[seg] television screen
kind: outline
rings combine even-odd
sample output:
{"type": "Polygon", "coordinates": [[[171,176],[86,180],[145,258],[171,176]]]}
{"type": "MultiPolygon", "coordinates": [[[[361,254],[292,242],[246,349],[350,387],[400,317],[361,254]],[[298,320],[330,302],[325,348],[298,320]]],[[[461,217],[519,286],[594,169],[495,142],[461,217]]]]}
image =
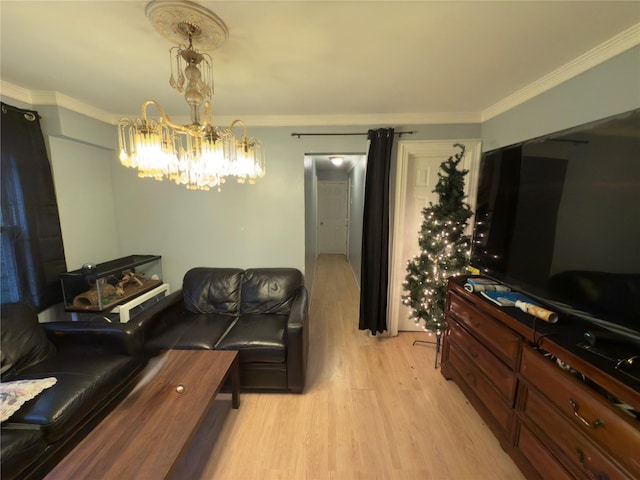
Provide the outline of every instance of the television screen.
{"type": "Polygon", "coordinates": [[[628,113],[537,139],[485,153],[481,161],[471,263],[485,275],[534,296],[567,314],[576,315],[598,324],[640,337],[640,109],[628,113]]]}

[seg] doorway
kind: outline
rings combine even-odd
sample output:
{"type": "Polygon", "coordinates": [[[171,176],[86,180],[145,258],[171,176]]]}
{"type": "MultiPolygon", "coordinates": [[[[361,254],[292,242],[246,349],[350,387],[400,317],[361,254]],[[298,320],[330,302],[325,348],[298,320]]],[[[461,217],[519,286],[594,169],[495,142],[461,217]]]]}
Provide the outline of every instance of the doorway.
{"type": "Polygon", "coordinates": [[[318,236],[318,254],[341,254],[347,256],[348,235],[350,218],[349,211],[349,185],[348,181],[323,181],[318,181],[318,214],[317,218],[318,224],[317,228],[318,236]]]}
{"type": "MultiPolygon", "coordinates": [[[[390,295],[388,309],[389,314],[388,329],[389,335],[397,335],[398,331],[414,331],[423,330],[409,316],[409,308],[401,302],[401,298],[404,293],[403,282],[407,274],[406,267],[407,261],[419,253],[418,234],[423,221],[422,211],[430,202],[437,203],[439,198],[433,191],[438,180],[438,174],[441,163],[459,151],[453,144],[458,143],[465,145],[466,151],[459,168],[470,170],[465,179],[465,192],[472,211],[475,211],[475,201],[477,186],[477,167],[480,158],[481,140],[446,140],[444,141],[413,141],[399,142],[396,178],[395,203],[389,287],[390,295]]],[[[471,218],[466,233],[471,234],[471,218]]]]}
{"type": "Polygon", "coordinates": [[[306,284],[311,292],[318,255],[326,251],[344,253],[358,282],[360,278],[361,238],[364,197],[364,182],[366,167],[366,154],[356,152],[344,153],[306,153],[304,159],[305,177],[305,270],[306,284]],[[323,183],[343,183],[336,189],[341,190],[346,187],[346,192],[327,194],[327,185],[319,186],[323,183]],[[331,222],[337,222],[336,229],[339,227],[340,234],[329,235],[331,222]],[[346,207],[347,213],[325,215],[337,206],[343,211],[346,207]],[[336,164],[336,157],[342,159],[342,163],[336,164]],[[329,238],[338,245],[329,245],[329,238]],[[322,208],[324,220],[319,220],[322,208]],[[322,251],[319,244],[322,237],[322,251]],[[330,201],[327,197],[337,197],[330,201]],[[336,217],[329,220],[327,216],[336,217]]]}

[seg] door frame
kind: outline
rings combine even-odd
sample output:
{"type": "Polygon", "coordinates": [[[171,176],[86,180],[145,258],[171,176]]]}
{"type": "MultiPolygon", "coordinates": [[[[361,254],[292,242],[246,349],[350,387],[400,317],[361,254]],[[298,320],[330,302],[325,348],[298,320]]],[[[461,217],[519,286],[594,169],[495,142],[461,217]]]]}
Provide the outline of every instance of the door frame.
{"type": "MultiPolygon", "coordinates": [[[[398,150],[396,166],[396,180],[395,185],[393,229],[391,233],[391,259],[389,271],[389,293],[387,313],[388,322],[387,329],[389,337],[398,335],[399,316],[392,299],[399,299],[403,294],[402,282],[395,281],[396,278],[404,278],[403,272],[406,272],[406,259],[402,257],[402,242],[394,240],[404,234],[404,222],[406,203],[407,174],[411,158],[425,154],[434,155],[442,155],[443,162],[456,152],[452,144],[459,143],[466,147],[465,155],[461,163],[461,168],[469,170],[465,183],[465,193],[472,212],[475,212],[479,166],[481,153],[481,139],[475,139],[445,140],[403,141],[398,142],[398,150]]],[[[466,234],[471,235],[474,216],[470,217],[466,234]]]]}

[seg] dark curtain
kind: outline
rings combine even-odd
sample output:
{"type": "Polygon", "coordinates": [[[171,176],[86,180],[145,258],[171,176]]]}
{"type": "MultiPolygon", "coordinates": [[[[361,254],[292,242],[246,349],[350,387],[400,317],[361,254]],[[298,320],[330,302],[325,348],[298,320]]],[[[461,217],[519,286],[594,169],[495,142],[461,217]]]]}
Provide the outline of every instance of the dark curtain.
{"type": "Polygon", "coordinates": [[[387,328],[388,264],[389,224],[389,176],[394,133],[394,128],[369,130],[368,135],[370,143],[367,161],[364,202],[363,221],[360,306],[359,329],[368,330],[374,335],[378,332],[384,332],[387,328]]]}
{"type": "Polygon", "coordinates": [[[21,109],[1,103],[1,174],[2,296],[1,303],[20,302],[32,305],[39,311],[63,300],[59,274],[66,270],[66,265],[59,216],[51,169],[48,159],[38,113],[34,111],[21,109]]]}

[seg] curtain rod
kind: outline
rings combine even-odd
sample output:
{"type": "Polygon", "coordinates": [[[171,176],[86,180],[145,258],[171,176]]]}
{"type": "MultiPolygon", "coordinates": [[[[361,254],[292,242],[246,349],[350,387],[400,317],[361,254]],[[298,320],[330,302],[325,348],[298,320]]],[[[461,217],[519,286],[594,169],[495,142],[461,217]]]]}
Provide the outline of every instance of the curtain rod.
{"type": "MultiPolygon", "coordinates": [[[[364,135],[368,135],[368,132],[358,133],[294,133],[291,133],[291,136],[297,136],[299,140],[303,136],[347,136],[356,135],[360,136],[364,135]]],[[[410,135],[416,133],[415,131],[406,131],[402,132],[393,132],[397,135],[401,137],[403,135],[410,135]]]]}

